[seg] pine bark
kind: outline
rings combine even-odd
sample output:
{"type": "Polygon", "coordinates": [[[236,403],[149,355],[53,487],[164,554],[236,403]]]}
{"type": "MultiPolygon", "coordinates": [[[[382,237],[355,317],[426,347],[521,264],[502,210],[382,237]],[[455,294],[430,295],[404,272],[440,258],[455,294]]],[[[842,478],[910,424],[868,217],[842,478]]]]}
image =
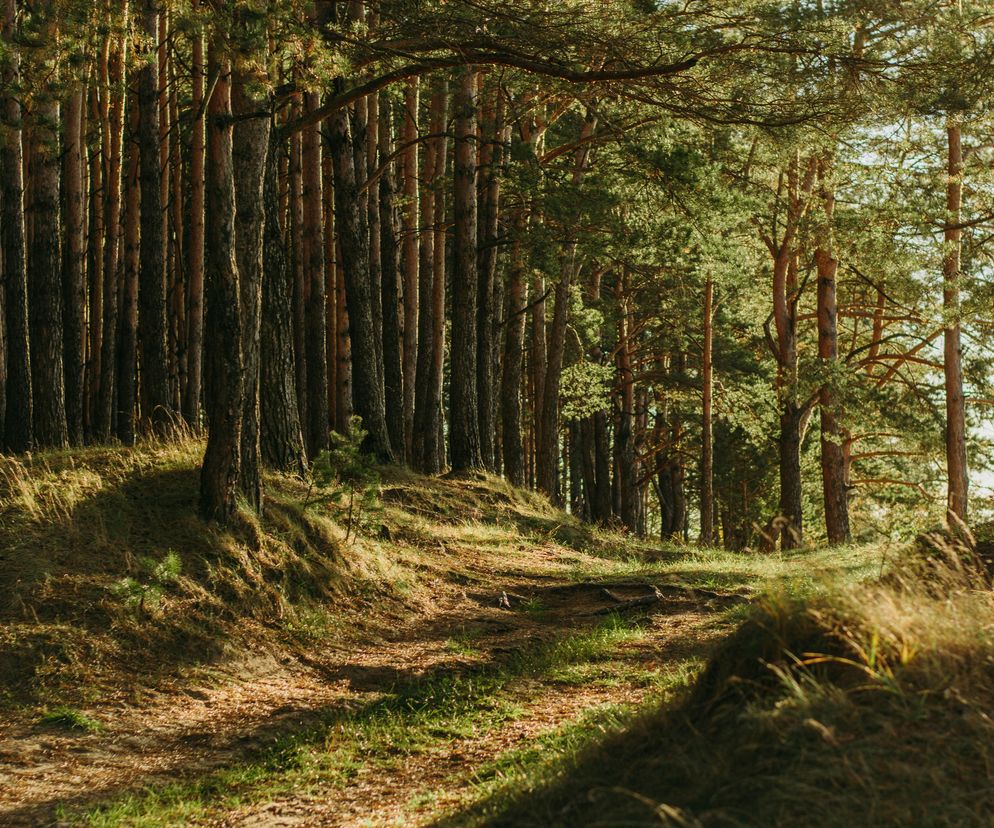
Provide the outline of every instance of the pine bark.
{"type": "Polygon", "coordinates": [[[65,406],[69,442],[75,445],[82,444],[84,436],[84,313],[86,298],[85,271],[83,147],[84,90],[80,88],[69,94],[66,103],[63,136],[62,169],[65,216],[65,243],[63,251],[63,353],[65,376],[65,406]]]}
{"type": "MultiPolygon", "coordinates": [[[[320,127],[315,125],[305,129],[302,134],[301,165],[303,203],[302,253],[305,267],[305,331],[307,417],[306,442],[309,455],[313,458],[329,445],[329,413],[327,404],[328,372],[326,350],[326,310],[320,127]]],[[[305,110],[312,111],[320,105],[319,95],[309,92],[305,97],[305,110]]]]}
{"type": "Polygon", "coordinates": [[[205,519],[225,524],[235,512],[239,476],[243,399],[240,293],[236,254],[236,201],[232,149],[232,117],[230,67],[219,62],[216,54],[210,54],[211,72],[217,79],[208,109],[206,181],[207,217],[206,227],[205,294],[206,307],[205,328],[205,399],[208,429],[208,440],[201,473],[200,509],[205,519]]]}
{"type": "Polygon", "coordinates": [[[122,169],[123,136],[126,99],[124,84],[124,69],[126,58],[126,39],[113,44],[109,60],[107,94],[111,97],[107,122],[109,131],[104,181],[106,190],[105,215],[109,217],[103,249],[103,322],[106,334],[103,338],[100,359],[100,373],[93,431],[98,440],[107,441],[113,431],[116,366],[119,334],[119,269],[121,245],[122,169]]]}
{"type": "MultiPolygon", "coordinates": [[[[139,140],[141,202],[138,336],[140,345],[142,423],[161,433],[170,421],[171,403],[167,354],[166,256],[160,156],[159,67],[157,59],[145,60],[138,74],[139,140]]],[[[142,0],[142,21],[144,34],[157,44],[159,5],[157,0],[142,0]]]]}
{"type": "Polygon", "coordinates": [[[376,364],[378,350],[373,314],[373,300],[369,266],[367,213],[358,196],[356,180],[355,155],[348,112],[343,108],[331,116],[328,126],[328,148],[334,156],[336,219],[341,247],[352,354],[352,388],[355,413],[361,417],[367,434],[364,448],[383,462],[392,462],[393,456],[386,423],[386,405],[381,371],[376,364]]]}
{"type": "Polygon", "coordinates": [[[450,397],[450,419],[449,428],[451,463],[455,472],[481,468],[483,464],[479,427],[479,414],[476,384],[477,372],[477,254],[476,117],[476,70],[468,66],[463,72],[455,99],[454,214],[453,292],[452,303],[450,397]]]}
{"type": "Polygon", "coordinates": [[[827,536],[830,544],[841,544],[850,541],[848,498],[845,474],[846,465],[838,416],[833,374],[838,364],[837,300],[836,281],[838,261],[834,254],[832,239],[832,227],[835,197],[827,178],[830,174],[829,162],[823,158],[819,163],[819,174],[822,180],[822,195],[824,214],[824,225],[819,231],[815,259],[818,281],[817,294],[818,346],[819,359],[828,378],[819,391],[821,438],[821,466],[825,515],[827,536]]]}
{"type": "MultiPolygon", "coordinates": [[[[117,409],[116,424],[118,437],[126,446],[134,443],[136,432],[138,314],[138,286],[140,266],[140,173],[139,154],[132,145],[126,176],[126,197],[123,236],[124,247],[120,337],[118,350],[117,409]]],[[[132,97],[129,102],[131,141],[138,136],[139,107],[132,97]]]]}
{"type": "Polygon", "coordinates": [[[269,144],[270,119],[266,113],[266,100],[252,95],[247,90],[253,79],[237,73],[233,79],[232,108],[238,120],[232,135],[232,161],[235,172],[235,240],[239,290],[243,389],[243,398],[239,477],[239,486],[249,505],[258,512],[262,507],[262,486],[260,466],[260,350],[264,240],[265,227],[264,180],[269,144]]]}
{"type": "MultiPolygon", "coordinates": [[[[388,165],[380,177],[378,198],[380,243],[379,248],[381,276],[382,314],[382,345],[384,364],[384,381],[386,400],[404,400],[403,343],[401,308],[402,290],[400,228],[397,206],[397,184],[392,165],[388,165]]],[[[386,413],[391,446],[405,446],[404,405],[388,405],[386,413]]],[[[381,163],[391,156],[393,150],[389,109],[385,106],[381,109],[378,135],[381,163]]]]}
{"type": "Polygon", "coordinates": [[[703,307],[702,388],[702,436],[700,510],[700,546],[708,547],[714,545],[714,500],[713,477],[714,469],[713,450],[713,349],[714,283],[709,277],[706,282],[703,307]]]}
{"type": "Polygon", "coordinates": [[[947,127],[948,157],[946,205],[945,250],[943,261],[943,304],[947,322],[944,331],[944,374],[946,405],[946,432],[945,436],[948,483],[948,510],[963,521],[967,520],[969,483],[966,445],[965,404],[963,390],[959,287],[962,231],[960,227],[963,178],[963,162],[961,128],[958,122],[951,120],[947,127]]]}
{"type": "MultiPolygon", "coordinates": [[[[30,177],[28,191],[27,220],[31,233],[27,262],[28,303],[32,380],[34,397],[33,418],[34,444],[39,447],[64,447],[68,442],[65,397],[63,349],[63,301],[61,279],[60,162],[59,136],[61,113],[53,78],[36,89],[29,131],[30,145],[30,177]]],[[[54,32],[53,6],[47,2],[35,6],[49,32],[54,32]]]]}
{"type": "Polygon", "coordinates": [[[505,476],[514,486],[523,486],[525,481],[521,427],[521,390],[526,319],[525,304],[526,291],[525,278],[525,265],[522,252],[522,239],[525,223],[523,216],[519,216],[515,223],[516,235],[512,251],[507,294],[503,370],[501,381],[501,418],[503,463],[505,476]]]}
{"type": "MultiPolygon", "coordinates": [[[[183,403],[185,421],[199,433],[201,421],[201,403],[203,379],[203,355],[205,220],[205,123],[202,111],[205,94],[203,34],[195,30],[192,35],[191,54],[191,106],[194,116],[191,126],[189,173],[189,202],[187,247],[188,271],[187,306],[187,380],[183,403]]],[[[199,7],[199,0],[194,0],[194,5],[199,7]]]]}
{"type": "Polygon", "coordinates": [[[444,465],[444,444],[439,438],[442,404],[442,375],[444,354],[445,266],[445,204],[444,185],[446,166],[447,142],[444,132],[447,120],[448,90],[445,81],[438,81],[433,90],[430,104],[429,131],[433,136],[424,153],[423,184],[421,198],[421,244],[419,272],[419,328],[416,376],[421,378],[416,387],[412,442],[413,464],[420,472],[431,474],[439,472],[444,465]]]}
{"type": "MultiPolygon", "coordinates": [[[[3,128],[0,132],[0,242],[4,272],[4,320],[6,324],[6,403],[2,444],[8,451],[19,453],[31,449],[33,442],[33,406],[28,314],[28,291],[25,252],[24,196],[21,106],[16,96],[10,95],[0,100],[3,128]]],[[[17,49],[9,49],[0,71],[1,88],[12,90],[18,85],[20,67],[17,49]]],[[[0,33],[5,44],[10,44],[14,38],[16,22],[16,0],[3,0],[0,33]]]]}
{"type": "Polygon", "coordinates": [[[419,94],[418,79],[409,80],[405,88],[402,139],[406,148],[403,155],[404,208],[402,216],[403,230],[403,304],[404,310],[403,345],[403,395],[404,453],[408,460],[413,457],[413,433],[416,398],[418,342],[419,334],[419,263],[418,230],[419,187],[418,174],[418,146],[416,142],[418,134],[419,94]]]}
{"type": "Polygon", "coordinates": [[[262,462],[268,467],[281,471],[302,475],[306,473],[307,464],[296,394],[292,326],[292,303],[289,290],[286,242],[280,220],[279,182],[280,136],[271,125],[264,184],[265,225],[264,264],[262,275],[262,313],[260,337],[260,442],[262,462]]]}
{"type": "Polygon", "coordinates": [[[496,103],[488,103],[483,109],[483,117],[480,130],[479,173],[477,329],[477,394],[479,410],[479,429],[484,467],[492,471],[496,470],[496,432],[494,396],[497,385],[494,374],[495,329],[493,323],[494,317],[499,315],[499,309],[495,301],[497,290],[496,282],[497,266],[501,152],[498,144],[503,130],[503,97],[498,91],[496,103]]]}

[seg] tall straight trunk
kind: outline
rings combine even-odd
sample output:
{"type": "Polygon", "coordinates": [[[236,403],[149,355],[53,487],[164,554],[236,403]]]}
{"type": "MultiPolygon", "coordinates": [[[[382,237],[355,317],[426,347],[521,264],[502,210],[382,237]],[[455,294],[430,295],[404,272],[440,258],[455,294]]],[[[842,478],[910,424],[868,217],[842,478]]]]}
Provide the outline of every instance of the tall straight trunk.
{"type": "MultiPolygon", "coordinates": [[[[171,402],[167,350],[166,259],[162,189],[162,174],[159,150],[160,127],[159,106],[159,69],[157,60],[151,59],[144,62],[138,74],[138,89],[141,207],[139,297],[139,335],[141,363],[141,392],[142,422],[160,432],[170,421],[171,402]]],[[[143,14],[143,32],[154,43],[158,43],[158,0],[142,0],[143,14]]]]}
{"type": "Polygon", "coordinates": [[[850,540],[848,497],[845,474],[846,470],[842,436],[837,420],[837,405],[834,392],[833,372],[838,363],[837,304],[836,280],[838,261],[834,254],[832,239],[832,227],[835,197],[827,178],[831,173],[828,159],[819,161],[819,174],[822,179],[822,193],[825,224],[818,234],[818,244],[815,255],[818,280],[817,297],[818,343],[819,359],[829,379],[819,390],[821,437],[821,468],[827,537],[830,544],[841,544],[850,540]]]}
{"type": "MultiPolygon", "coordinates": [[[[383,289],[382,232],[380,222],[380,193],[379,182],[373,179],[378,166],[380,125],[379,121],[380,97],[375,94],[364,98],[366,112],[365,133],[362,144],[356,148],[357,183],[360,187],[366,210],[366,220],[368,231],[369,268],[373,302],[374,323],[377,351],[376,361],[378,369],[382,374],[385,388],[385,373],[383,349],[384,341],[384,327],[383,289]]],[[[391,446],[398,448],[398,455],[404,454],[399,450],[402,444],[391,437],[391,446]]],[[[384,101],[385,107],[389,110],[389,101],[384,101]]]]}
{"type": "Polygon", "coordinates": [[[534,277],[531,301],[530,350],[529,359],[533,392],[532,399],[532,426],[533,434],[531,463],[535,463],[537,445],[541,440],[541,419],[540,414],[544,393],[547,362],[546,307],[546,293],[545,280],[542,274],[536,273],[534,277]]]}
{"type": "Polygon", "coordinates": [[[369,271],[368,234],[365,208],[360,202],[357,191],[355,157],[348,112],[342,109],[332,115],[328,127],[328,149],[334,156],[336,219],[341,247],[352,352],[352,386],[354,410],[362,419],[367,436],[363,447],[383,462],[392,462],[393,456],[386,423],[386,404],[381,371],[377,365],[378,349],[373,314],[373,297],[369,271]]]}
{"type": "Polygon", "coordinates": [[[322,153],[322,207],[324,231],[323,236],[323,243],[325,266],[325,310],[326,319],[325,342],[326,361],[328,372],[328,384],[327,393],[329,424],[330,429],[337,429],[337,398],[338,376],[337,344],[338,340],[337,293],[338,272],[337,263],[337,244],[334,225],[334,212],[333,163],[329,153],[322,153]]]}
{"type": "MultiPolygon", "coordinates": [[[[23,165],[21,125],[21,107],[17,97],[12,94],[0,100],[0,112],[3,128],[0,132],[0,251],[4,269],[4,320],[6,324],[6,407],[0,444],[11,452],[22,452],[31,448],[33,440],[33,419],[28,314],[28,294],[25,249],[23,165]]],[[[19,60],[17,50],[12,48],[7,51],[0,73],[2,88],[12,91],[19,82],[19,60]]],[[[14,37],[16,22],[16,0],[3,0],[1,34],[5,44],[11,43],[14,37]]]]}
{"type": "Polygon", "coordinates": [[[521,486],[525,483],[521,427],[521,392],[526,315],[525,310],[525,271],[521,237],[525,224],[523,216],[519,216],[515,223],[517,236],[513,246],[507,293],[503,369],[501,380],[501,410],[502,444],[504,471],[507,478],[513,485],[521,486]]]}
{"type": "Polygon", "coordinates": [[[612,501],[611,459],[607,411],[597,411],[593,416],[594,461],[595,487],[594,505],[592,509],[592,515],[595,520],[605,523],[610,520],[613,512],[612,501]]]}
{"type": "Polygon", "coordinates": [[[454,216],[453,294],[452,303],[450,397],[450,447],[452,468],[456,471],[480,468],[483,464],[479,428],[478,400],[476,391],[477,343],[476,331],[477,283],[477,205],[476,170],[476,69],[468,66],[463,72],[455,99],[454,216]]]}
{"type": "Polygon", "coordinates": [[[306,473],[307,465],[295,387],[295,372],[292,333],[292,305],[287,278],[286,242],[280,222],[279,183],[280,135],[271,124],[264,182],[265,229],[264,244],[264,264],[262,272],[262,306],[260,340],[260,445],[262,462],[270,468],[301,475],[306,473]]]}
{"type": "Polygon", "coordinates": [[[536,415],[539,425],[539,437],[536,454],[536,473],[538,489],[548,495],[554,503],[560,503],[559,475],[559,393],[564,353],[569,301],[574,268],[571,256],[563,265],[559,282],[556,286],[552,325],[549,332],[547,361],[542,395],[537,401],[536,415]]]}
{"type": "MultiPolygon", "coordinates": [[[[320,126],[316,124],[303,129],[301,159],[303,194],[303,225],[302,238],[306,286],[305,328],[307,419],[305,440],[310,456],[314,457],[329,445],[329,413],[327,403],[328,373],[326,350],[326,318],[322,188],[321,171],[321,145],[320,126]]],[[[317,93],[308,93],[305,97],[305,111],[312,111],[321,105],[317,93]]]]}
{"type": "Polygon", "coordinates": [[[419,326],[419,269],[418,224],[419,191],[418,170],[418,145],[419,87],[417,78],[412,78],[405,86],[402,139],[405,146],[403,157],[403,177],[404,207],[402,216],[403,228],[403,292],[404,308],[403,351],[403,400],[404,448],[407,459],[411,461],[413,454],[413,433],[416,397],[419,326]]]}
{"type": "Polygon", "coordinates": [[[800,451],[803,432],[802,425],[810,411],[809,404],[799,402],[797,327],[798,280],[800,249],[797,238],[802,219],[810,202],[817,171],[817,163],[814,156],[808,161],[802,173],[800,152],[795,152],[786,172],[787,186],[787,200],[783,236],[778,240],[762,235],[773,261],[773,319],[776,330],[777,390],[779,399],[781,427],[779,460],[781,487],[780,495],[781,549],[792,549],[800,545],[803,535],[803,523],[800,472],[800,451]]]}
{"type": "MultiPolygon", "coordinates": [[[[559,478],[559,407],[560,385],[572,284],[576,270],[576,254],[577,242],[572,240],[565,245],[562,257],[560,278],[555,291],[555,304],[552,323],[547,344],[547,365],[541,394],[537,399],[536,419],[539,425],[536,459],[538,489],[546,493],[555,503],[560,503],[559,478]]],[[[589,157],[589,149],[585,141],[593,134],[597,120],[589,113],[580,134],[581,144],[575,155],[571,183],[575,188],[579,186],[585,174],[589,157]]]]}
{"type": "MultiPolygon", "coordinates": [[[[383,318],[381,274],[379,257],[372,257],[372,250],[379,245],[379,238],[373,239],[370,230],[370,206],[371,198],[368,190],[369,168],[369,151],[371,140],[375,141],[376,125],[371,128],[369,98],[360,98],[349,110],[351,149],[354,159],[356,198],[356,208],[358,212],[358,225],[365,242],[365,251],[368,257],[365,272],[369,286],[370,306],[372,315],[374,352],[372,358],[377,387],[382,388],[384,384],[382,333],[383,318]]],[[[365,18],[365,6],[362,0],[352,0],[349,11],[357,21],[365,18]]]]}
{"type": "MultiPolygon", "coordinates": [[[[377,203],[379,214],[377,226],[380,234],[379,254],[380,258],[382,309],[382,342],[384,365],[384,381],[386,400],[403,400],[403,348],[401,308],[401,260],[400,229],[396,205],[397,197],[397,184],[392,166],[388,165],[380,177],[377,203]]],[[[386,413],[391,446],[405,446],[404,406],[388,404],[386,413]]],[[[385,106],[379,112],[380,120],[378,134],[381,163],[391,156],[393,149],[389,108],[385,106]]],[[[375,233],[371,230],[371,240],[375,233]]]]}
{"type": "Polygon", "coordinates": [[[966,522],[968,511],[968,474],[959,315],[960,311],[959,285],[962,231],[959,227],[962,201],[963,163],[961,140],[961,126],[952,118],[947,126],[948,158],[946,205],[945,251],[943,259],[943,305],[947,322],[944,332],[944,371],[946,406],[946,452],[948,483],[948,509],[960,519],[966,522]]]}
{"type": "MultiPolygon", "coordinates": [[[[32,380],[34,396],[34,442],[39,447],[64,446],[68,443],[64,385],[62,287],[61,283],[60,158],[59,136],[60,108],[53,79],[44,83],[35,93],[30,128],[30,175],[28,191],[27,218],[31,238],[28,253],[28,301],[32,380]]],[[[45,28],[55,33],[54,7],[47,2],[36,5],[36,10],[42,14],[45,28]]]]}
{"type": "Polygon", "coordinates": [[[582,519],[589,522],[595,520],[594,509],[594,500],[596,496],[596,472],[594,462],[594,433],[592,416],[576,421],[577,428],[576,435],[577,439],[575,449],[579,452],[578,465],[582,483],[582,519]]]}
{"type": "Polygon", "coordinates": [[[63,350],[65,377],[65,401],[68,438],[73,445],[83,442],[84,370],[84,315],[86,296],[85,276],[83,146],[84,90],[78,89],[67,96],[64,118],[64,142],[62,158],[63,187],[65,208],[65,243],[63,252],[63,350]]]}
{"type": "MultiPolygon", "coordinates": [[[[296,133],[290,137],[288,180],[288,230],[292,269],[293,334],[296,375],[295,380],[298,407],[307,445],[307,411],[308,407],[307,386],[306,319],[306,272],[303,239],[303,223],[302,134],[296,133]]],[[[297,117],[303,114],[302,98],[298,97],[294,102],[290,117],[297,117]]]]}
{"type": "Polygon", "coordinates": [[[499,141],[503,131],[503,97],[498,90],[496,104],[488,102],[484,107],[480,133],[479,166],[478,259],[477,322],[477,388],[481,450],[485,467],[492,471],[496,469],[494,403],[496,383],[494,373],[495,329],[493,323],[494,317],[499,315],[499,307],[495,304],[500,186],[501,153],[499,149],[499,141]]]}
{"type": "Polygon", "coordinates": [[[232,106],[236,117],[241,116],[233,130],[232,143],[232,161],[235,172],[235,239],[239,289],[243,391],[242,424],[239,477],[240,488],[253,510],[262,511],[262,485],[260,467],[260,348],[265,220],[264,197],[264,178],[269,145],[270,117],[258,114],[265,111],[266,101],[248,91],[254,79],[235,74],[232,92],[232,106]]]}
{"type": "Polygon", "coordinates": [[[98,75],[99,87],[93,89],[89,97],[91,115],[94,125],[99,125],[98,145],[89,157],[89,235],[87,248],[89,288],[88,293],[87,360],[86,391],[89,407],[86,425],[91,434],[99,437],[100,403],[100,385],[103,374],[103,343],[108,337],[113,338],[113,333],[108,325],[104,308],[106,304],[107,276],[103,270],[107,229],[115,224],[106,218],[105,178],[109,168],[110,138],[110,77],[109,70],[111,39],[108,35],[100,49],[98,75]]]}
{"type": "Polygon", "coordinates": [[[138,310],[138,285],[140,265],[140,174],[139,153],[134,143],[138,133],[139,108],[133,96],[129,100],[131,145],[127,170],[125,178],[126,194],[124,216],[123,241],[124,246],[120,336],[118,350],[117,407],[116,426],[119,439],[128,446],[134,442],[136,433],[138,310]]]}
{"type": "Polygon", "coordinates": [[[618,314],[618,334],[617,357],[618,379],[621,388],[620,401],[621,405],[616,436],[616,454],[618,514],[622,522],[629,531],[636,532],[638,528],[637,516],[634,435],[635,406],[634,379],[632,368],[631,345],[629,337],[628,279],[626,271],[618,281],[615,290],[619,305],[618,314]]]}
{"type": "Polygon", "coordinates": [[[209,61],[212,76],[217,78],[208,108],[206,174],[207,221],[206,226],[205,297],[206,303],[205,335],[205,368],[208,441],[201,472],[200,507],[203,518],[225,523],[235,511],[239,475],[243,401],[240,294],[236,254],[236,200],[232,151],[232,117],[230,67],[220,62],[212,45],[209,61]]]}
{"type": "Polygon", "coordinates": [[[157,39],[158,87],[157,100],[159,115],[159,138],[157,144],[159,153],[161,218],[163,238],[163,270],[165,293],[166,372],[169,397],[168,410],[177,413],[182,402],[179,398],[178,341],[176,326],[177,317],[172,305],[178,273],[175,263],[176,240],[169,210],[172,174],[171,157],[171,145],[172,141],[168,86],[170,57],[169,48],[169,8],[164,4],[160,6],[157,23],[158,33],[157,39]]]}
{"type": "Polygon", "coordinates": [[[335,297],[336,319],[336,386],[335,390],[336,400],[335,412],[336,418],[336,430],[341,434],[347,433],[353,412],[351,338],[348,313],[345,279],[340,249],[336,230],[336,286],[335,297]]]}
{"type": "MultiPolygon", "coordinates": [[[[205,93],[204,54],[204,42],[202,32],[195,30],[192,35],[191,54],[191,109],[194,114],[191,129],[189,164],[189,202],[187,248],[188,287],[187,292],[187,380],[183,406],[185,420],[196,431],[200,430],[201,416],[202,376],[203,352],[205,223],[205,124],[202,111],[205,93]]],[[[199,0],[193,0],[195,6],[199,6],[199,0]]]]}
{"type": "MultiPolygon", "coordinates": [[[[434,211],[436,218],[433,247],[434,257],[432,299],[432,324],[433,357],[428,384],[430,397],[426,405],[431,421],[428,426],[432,436],[426,438],[425,456],[434,455],[434,465],[439,471],[446,466],[445,415],[443,409],[443,398],[444,364],[446,349],[446,316],[448,256],[447,252],[448,236],[446,212],[446,190],[441,186],[437,186],[434,196],[434,211]]],[[[436,144],[435,176],[444,180],[447,165],[448,139],[443,135],[436,144]]],[[[447,124],[446,116],[449,100],[447,85],[444,85],[442,125],[447,124]]]]}
{"type": "Polygon", "coordinates": [[[441,371],[444,354],[445,218],[443,183],[445,179],[446,138],[443,133],[447,115],[447,84],[439,80],[432,91],[429,116],[429,133],[434,136],[424,151],[423,184],[420,202],[422,231],[420,238],[418,340],[416,375],[420,380],[416,385],[412,446],[412,464],[423,473],[437,473],[444,464],[438,438],[441,407],[441,371]]]}
{"type": "Polygon", "coordinates": [[[781,538],[781,549],[797,549],[803,537],[802,492],[801,464],[800,460],[803,412],[792,403],[787,403],[780,416],[780,461],[779,468],[780,490],[780,513],[784,521],[781,538]]]}
{"type": "Polygon", "coordinates": [[[709,277],[705,284],[703,316],[702,378],[702,435],[701,458],[700,508],[700,544],[706,547],[714,545],[713,437],[713,314],[714,283],[709,277]]]}
{"type": "MultiPolygon", "coordinates": [[[[184,162],[181,142],[177,137],[173,143],[170,167],[170,221],[173,232],[171,251],[172,289],[171,298],[172,320],[171,328],[175,342],[177,375],[173,401],[174,410],[181,416],[188,380],[188,344],[187,335],[188,327],[186,319],[187,296],[185,246],[184,162]]],[[[179,104],[179,83],[177,63],[174,59],[169,59],[169,89],[168,102],[170,122],[174,131],[180,123],[179,104]]]]}
{"type": "Polygon", "coordinates": [[[106,333],[102,342],[98,388],[99,392],[93,426],[93,430],[98,440],[106,441],[112,433],[113,423],[119,316],[119,269],[121,242],[122,168],[123,137],[126,95],[124,84],[124,68],[126,60],[126,39],[122,38],[113,44],[109,60],[107,92],[111,99],[108,112],[107,124],[109,131],[104,181],[106,193],[105,201],[107,217],[103,264],[104,285],[103,298],[103,322],[106,333]]]}

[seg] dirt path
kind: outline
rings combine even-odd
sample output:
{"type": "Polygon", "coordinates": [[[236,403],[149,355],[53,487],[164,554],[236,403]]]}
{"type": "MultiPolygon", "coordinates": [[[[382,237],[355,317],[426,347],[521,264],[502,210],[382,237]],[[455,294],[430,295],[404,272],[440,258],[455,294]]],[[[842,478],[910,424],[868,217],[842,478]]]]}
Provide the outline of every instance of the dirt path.
{"type": "MultiPolygon", "coordinates": [[[[150,786],[197,777],[251,758],[279,735],[297,731],[331,712],[358,708],[396,687],[429,674],[452,673],[522,647],[592,628],[610,608],[647,614],[644,635],[620,648],[623,660],[657,670],[696,651],[714,632],[712,618],[716,603],[694,595],[664,594],[649,603],[645,586],[621,584],[607,591],[596,585],[574,585],[552,570],[547,574],[508,573],[485,592],[455,591],[441,598],[427,617],[387,638],[358,650],[317,652],[308,661],[259,653],[231,667],[209,685],[171,688],[135,703],[124,698],[107,698],[87,711],[105,726],[99,732],[79,734],[41,727],[28,719],[0,725],[0,826],[58,825],[58,806],[72,808],[150,786]],[[472,657],[453,652],[452,641],[471,627],[475,632],[472,657]],[[513,607],[524,600],[542,608],[540,615],[513,607]]],[[[384,772],[382,768],[362,768],[342,787],[296,793],[259,806],[246,806],[209,823],[228,826],[338,826],[418,824],[462,797],[471,770],[600,704],[641,701],[647,690],[630,684],[580,687],[549,682],[522,694],[522,714],[493,731],[440,743],[436,749],[413,755],[384,772]],[[417,793],[436,792],[432,804],[419,810],[408,806],[417,793]]]]}

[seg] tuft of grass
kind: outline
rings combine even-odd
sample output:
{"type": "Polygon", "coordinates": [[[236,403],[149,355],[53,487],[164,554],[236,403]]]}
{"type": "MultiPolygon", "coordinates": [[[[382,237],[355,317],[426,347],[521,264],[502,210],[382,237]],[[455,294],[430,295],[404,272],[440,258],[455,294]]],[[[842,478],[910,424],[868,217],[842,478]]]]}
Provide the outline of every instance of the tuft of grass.
{"type": "Polygon", "coordinates": [[[38,720],[40,725],[87,733],[95,733],[104,729],[102,724],[96,719],[76,709],[65,706],[57,706],[42,713],[38,720]]]}

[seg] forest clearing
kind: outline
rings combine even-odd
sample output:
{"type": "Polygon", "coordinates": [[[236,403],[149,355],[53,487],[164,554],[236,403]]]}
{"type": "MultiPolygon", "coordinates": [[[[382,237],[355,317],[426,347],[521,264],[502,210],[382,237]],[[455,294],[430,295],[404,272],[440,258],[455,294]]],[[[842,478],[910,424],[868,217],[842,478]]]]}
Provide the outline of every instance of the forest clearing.
{"type": "Polygon", "coordinates": [[[994,2],[741,0],[0,0],[0,826],[984,826],[994,821],[994,362],[990,359],[994,320],[994,2]]]}

